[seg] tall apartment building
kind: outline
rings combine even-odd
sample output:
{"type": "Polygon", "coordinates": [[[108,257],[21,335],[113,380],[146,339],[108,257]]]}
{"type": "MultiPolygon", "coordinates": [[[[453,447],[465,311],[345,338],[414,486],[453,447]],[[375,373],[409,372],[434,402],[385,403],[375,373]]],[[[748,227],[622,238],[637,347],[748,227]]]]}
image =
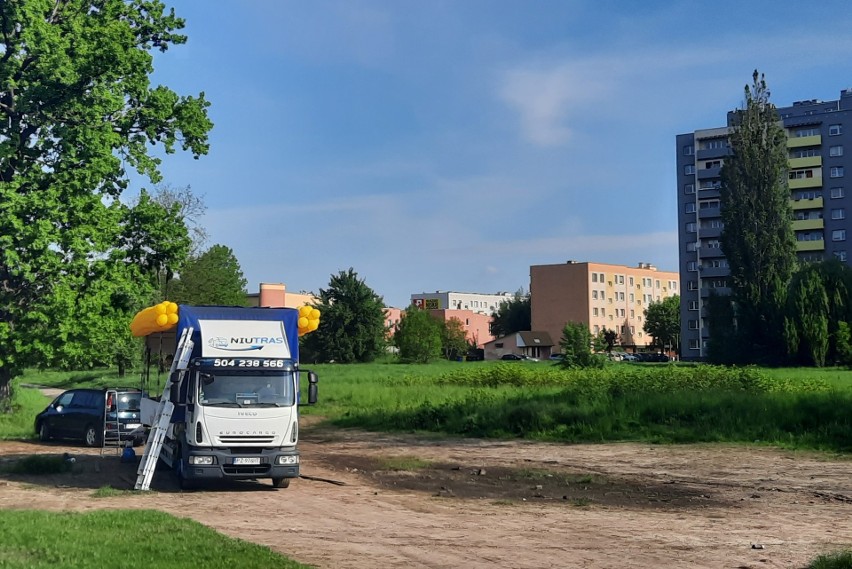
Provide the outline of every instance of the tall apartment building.
{"type": "Polygon", "coordinates": [[[658,271],[652,264],[640,263],[635,267],[597,263],[569,261],[565,264],[535,265],[530,267],[531,317],[531,330],[548,332],[557,345],[561,340],[563,330],[567,322],[579,322],[587,325],[594,335],[604,329],[615,330],[619,335],[619,344],[626,346],[647,347],[652,340],[643,330],[645,311],[650,304],[679,293],[680,289],[678,272],[658,271]]]}
{"type": "MultiPolygon", "coordinates": [[[[835,257],[849,264],[847,232],[852,229],[847,214],[852,215],[852,203],[845,189],[852,189],[845,177],[845,170],[852,169],[852,89],[845,89],[836,101],[805,100],[777,109],[788,136],[789,188],[794,218],[792,224],[796,239],[797,255],[802,262],[814,262],[835,257]],[[850,146],[850,153],[845,153],[845,146],[850,146]]],[[[728,279],[730,272],[720,241],[722,229],[720,194],[720,170],[730,152],[728,140],[734,112],[729,112],[726,127],[699,130],[676,136],[677,158],[679,249],[679,269],[683,290],[681,294],[682,358],[698,360],[706,357],[709,337],[704,304],[711,293],[730,294],[728,279]]]]}

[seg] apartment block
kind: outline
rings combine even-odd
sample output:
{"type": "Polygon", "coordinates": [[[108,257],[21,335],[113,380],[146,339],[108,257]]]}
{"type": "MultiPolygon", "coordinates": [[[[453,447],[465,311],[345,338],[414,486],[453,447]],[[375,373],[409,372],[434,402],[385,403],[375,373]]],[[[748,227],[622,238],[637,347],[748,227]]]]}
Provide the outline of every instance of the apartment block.
{"type": "MultiPolygon", "coordinates": [[[[795,233],[797,256],[801,262],[814,262],[834,258],[849,263],[847,234],[852,228],[846,212],[852,213],[852,203],[846,193],[851,187],[845,176],[846,170],[852,171],[852,89],[845,89],[836,101],[804,100],[777,109],[788,138],[788,184],[793,212],[792,229],[795,233]],[[850,154],[844,151],[850,145],[850,154]]],[[[683,289],[681,295],[682,359],[700,360],[706,358],[709,336],[705,304],[711,293],[730,294],[729,269],[720,241],[722,229],[720,190],[721,186],[720,171],[731,151],[728,139],[735,111],[728,113],[727,126],[694,131],[676,136],[677,158],[679,250],[679,271],[683,289]]]]}
{"type": "Polygon", "coordinates": [[[652,340],[643,330],[645,311],[650,304],[680,293],[679,275],[675,272],[659,271],[655,266],[648,263],[640,263],[635,267],[598,263],[569,261],[563,264],[535,265],[530,267],[531,315],[531,330],[547,332],[557,345],[561,340],[563,329],[568,322],[579,322],[588,326],[592,334],[597,334],[605,328],[618,332],[618,345],[640,348],[648,347],[652,340]]]}
{"type": "Polygon", "coordinates": [[[514,299],[514,293],[500,292],[493,294],[471,293],[447,291],[437,291],[433,293],[420,293],[411,295],[411,303],[421,309],[434,310],[469,310],[479,314],[484,314],[490,317],[499,309],[500,304],[514,299]]]}

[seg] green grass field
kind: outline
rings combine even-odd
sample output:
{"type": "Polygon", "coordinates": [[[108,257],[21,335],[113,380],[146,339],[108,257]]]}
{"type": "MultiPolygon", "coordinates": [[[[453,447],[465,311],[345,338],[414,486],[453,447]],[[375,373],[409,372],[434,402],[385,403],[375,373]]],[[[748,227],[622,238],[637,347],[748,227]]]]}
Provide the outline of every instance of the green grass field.
{"type": "Polygon", "coordinates": [[[281,556],[268,548],[225,536],[189,519],[179,518],[157,511],[102,510],[84,513],[27,511],[7,511],[0,511],[0,567],[11,569],[113,569],[141,566],[151,569],[228,569],[236,567],[243,569],[265,569],[270,567],[296,569],[308,567],[281,556]]]}
{"type": "MultiPolygon", "coordinates": [[[[547,362],[438,362],[427,365],[405,365],[388,361],[369,364],[311,366],[320,376],[320,403],[301,412],[322,416],[335,425],[375,430],[424,432],[439,436],[513,437],[570,442],[633,440],[657,443],[726,442],[766,444],[839,453],[852,453],[852,371],[838,368],[811,369],[718,368],[698,365],[613,363],[601,370],[565,371],[547,362]]],[[[137,512],[74,514],[74,523],[39,512],[2,512],[0,516],[0,567],[118,567],[126,546],[111,543],[87,544],[85,539],[102,531],[124,543],[137,543],[139,534],[158,539],[163,527],[174,527],[166,554],[156,556],[150,567],[182,567],[173,560],[187,558],[187,567],[270,566],[273,552],[230,539],[188,522],[150,511],[140,518],[137,512]],[[186,543],[204,542],[202,558],[189,556],[186,543]],[[43,542],[45,536],[62,535],[61,544],[73,543],[73,548],[43,542]],[[121,530],[132,518],[132,536],[121,530]],[[214,560],[204,556],[210,551],[223,552],[214,560]],[[85,528],[73,536],[71,526],[85,528]]],[[[20,387],[21,383],[66,388],[82,386],[139,385],[139,373],[120,379],[107,369],[85,372],[30,372],[15,381],[14,413],[0,416],[0,438],[33,438],[32,418],[49,401],[37,391],[20,387]]],[[[852,568],[851,552],[841,552],[814,559],[812,569],[852,568]]],[[[275,566],[301,567],[276,555],[275,566]]]]}

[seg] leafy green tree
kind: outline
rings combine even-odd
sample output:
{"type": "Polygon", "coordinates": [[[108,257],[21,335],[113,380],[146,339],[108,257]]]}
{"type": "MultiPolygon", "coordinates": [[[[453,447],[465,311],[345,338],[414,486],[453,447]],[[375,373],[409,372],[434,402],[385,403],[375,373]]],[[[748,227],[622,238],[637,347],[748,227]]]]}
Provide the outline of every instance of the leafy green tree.
{"type": "Polygon", "coordinates": [[[531,330],[531,302],[530,295],[523,292],[523,290],[519,290],[515,294],[512,300],[502,302],[493,316],[491,323],[491,333],[496,337],[503,337],[521,331],[527,331],[531,330]]]}
{"type": "Polygon", "coordinates": [[[203,196],[195,194],[189,185],[182,187],[176,188],[168,184],[159,184],[154,189],[152,199],[170,212],[177,207],[177,212],[187,229],[190,240],[190,257],[197,257],[204,251],[204,247],[209,238],[209,234],[200,221],[207,209],[203,196]]]}
{"type": "Polygon", "coordinates": [[[125,263],[123,257],[111,255],[119,238],[123,214],[119,199],[128,182],[128,167],[157,182],[160,151],[171,154],[179,147],[198,157],[208,151],[208,133],[211,128],[204,95],[183,98],[164,86],[151,87],[149,77],[153,70],[153,50],[165,51],[172,45],[185,43],[186,37],[177,33],[185,24],[156,0],[18,0],[0,2],[0,243],[0,391],[0,399],[8,397],[10,380],[27,366],[56,364],[73,325],[65,320],[70,312],[55,309],[85,299],[92,314],[104,314],[110,294],[89,293],[79,284],[119,272],[98,266],[107,262],[125,263]]]}
{"type": "Polygon", "coordinates": [[[441,329],[441,346],[445,358],[449,360],[453,360],[467,353],[469,345],[467,338],[467,333],[461,320],[457,318],[451,318],[445,321],[439,321],[441,329]]]}
{"type": "Polygon", "coordinates": [[[611,352],[618,338],[618,335],[616,331],[611,329],[604,328],[600,331],[600,342],[604,347],[606,352],[611,352]]]}
{"type": "Polygon", "coordinates": [[[164,206],[152,198],[146,191],[142,190],[139,198],[134,206],[126,209],[121,239],[121,247],[125,254],[126,261],[139,266],[143,274],[149,277],[156,290],[160,291],[160,296],[164,299],[168,296],[169,288],[174,274],[179,271],[186,260],[190,250],[191,241],[178,204],[164,206]]]}
{"type": "Polygon", "coordinates": [[[787,344],[790,354],[819,367],[824,366],[829,342],[828,318],[829,312],[829,301],[823,281],[816,267],[808,267],[797,274],[791,283],[788,298],[788,315],[785,325],[787,344]]]}
{"type": "Polygon", "coordinates": [[[593,354],[593,339],[588,327],[582,323],[568,322],[563,329],[563,334],[560,343],[563,355],[560,365],[567,368],[578,368],[599,367],[603,367],[603,357],[593,354]]]}
{"type": "Polygon", "coordinates": [[[837,346],[837,362],[841,365],[849,367],[852,367],[852,330],[847,322],[838,322],[838,327],[836,344],[837,346]]]}
{"type": "Polygon", "coordinates": [[[723,228],[720,241],[730,267],[730,280],[736,307],[736,332],[740,346],[760,359],[777,359],[783,352],[783,309],[786,287],[796,266],[795,243],[791,225],[792,213],[787,182],[787,138],[775,107],[769,100],[770,94],[763,76],[754,71],[753,86],[745,86],[745,108],[735,113],[730,138],[732,154],[726,158],[721,171],[721,193],[723,228]]]}
{"type": "Polygon", "coordinates": [[[409,363],[426,363],[440,356],[442,347],[442,323],[430,315],[428,311],[420,309],[412,304],[402,315],[393,339],[394,345],[398,348],[400,360],[409,363]]]}
{"type": "Polygon", "coordinates": [[[233,251],[229,247],[216,244],[198,256],[187,261],[179,276],[171,286],[171,293],[168,299],[178,303],[198,305],[246,306],[247,282],[243,275],[240,264],[233,251]]]}
{"type": "Polygon", "coordinates": [[[321,311],[319,328],[303,337],[302,354],[307,361],[326,362],[333,361],[339,363],[370,362],[383,353],[386,347],[384,305],[382,297],[376,294],[357,274],[352,267],[345,271],[341,271],[336,275],[332,275],[327,289],[320,289],[318,303],[313,306],[321,311]]]}
{"type": "Polygon", "coordinates": [[[663,349],[667,346],[676,346],[680,331],[680,296],[672,295],[658,302],[652,302],[645,311],[645,321],[642,329],[653,338],[652,345],[663,349]]]}

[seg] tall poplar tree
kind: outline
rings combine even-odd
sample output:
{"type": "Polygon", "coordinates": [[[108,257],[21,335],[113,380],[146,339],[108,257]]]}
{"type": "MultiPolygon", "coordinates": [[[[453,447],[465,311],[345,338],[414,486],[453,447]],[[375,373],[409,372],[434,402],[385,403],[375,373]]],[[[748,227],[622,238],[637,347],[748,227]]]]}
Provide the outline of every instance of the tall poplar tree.
{"type": "Polygon", "coordinates": [[[210,123],[205,96],[180,96],[165,86],[150,86],[154,52],[187,41],[179,32],[185,23],[158,0],[7,0],[0,2],[0,400],[8,396],[10,381],[25,367],[54,365],[68,336],[79,331],[81,325],[67,320],[74,312],[57,307],[87,306],[97,327],[96,314],[107,312],[121,287],[96,287],[99,278],[133,278],[131,272],[114,270],[104,264],[127,262],[123,254],[117,254],[125,210],[118,199],[128,183],[128,167],[157,182],[160,151],[169,154],[180,148],[197,157],[207,152],[210,123]]]}
{"type": "Polygon", "coordinates": [[[730,140],[732,153],[725,160],[721,173],[722,184],[721,193],[723,228],[721,236],[721,245],[730,266],[730,279],[736,311],[736,331],[741,340],[740,344],[755,358],[775,359],[784,353],[783,328],[783,310],[786,288],[796,267],[795,244],[792,228],[792,212],[787,181],[787,160],[786,135],[775,107],[769,100],[770,94],[763,75],[754,71],[752,86],[745,86],[745,107],[734,114],[730,140]]]}

